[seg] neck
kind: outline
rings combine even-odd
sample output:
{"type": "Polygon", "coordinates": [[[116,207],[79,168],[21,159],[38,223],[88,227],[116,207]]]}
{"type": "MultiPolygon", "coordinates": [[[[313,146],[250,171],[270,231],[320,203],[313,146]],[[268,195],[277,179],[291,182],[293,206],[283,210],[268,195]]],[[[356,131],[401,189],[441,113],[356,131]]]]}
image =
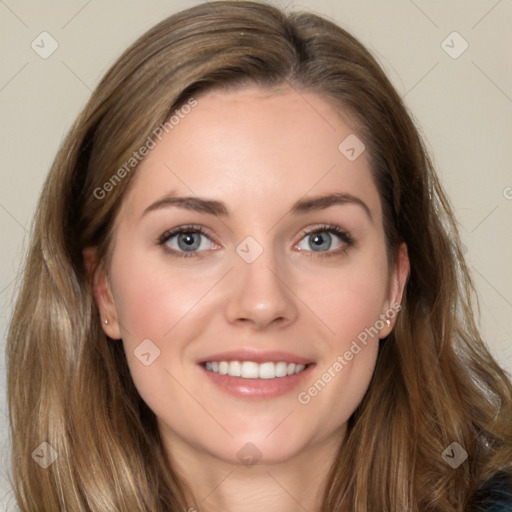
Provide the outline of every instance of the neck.
{"type": "Polygon", "coordinates": [[[178,438],[166,439],[166,447],[171,459],[172,465],[181,480],[185,484],[186,508],[187,512],[259,512],[263,510],[267,512],[295,512],[299,511],[320,512],[325,483],[340,442],[339,431],[336,436],[309,445],[307,449],[285,461],[269,463],[242,464],[220,459],[193,447],[178,438]]]}

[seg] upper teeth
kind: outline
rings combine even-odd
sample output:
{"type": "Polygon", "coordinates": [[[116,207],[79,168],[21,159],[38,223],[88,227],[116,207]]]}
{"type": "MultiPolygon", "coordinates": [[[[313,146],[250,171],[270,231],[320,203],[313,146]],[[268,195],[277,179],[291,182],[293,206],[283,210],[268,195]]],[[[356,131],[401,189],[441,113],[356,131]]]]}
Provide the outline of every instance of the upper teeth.
{"type": "Polygon", "coordinates": [[[260,364],[250,361],[221,361],[207,362],[205,365],[207,370],[224,375],[229,375],[235,377],[250,378],[271,379],[277,377],[284,377],[290,375],[297,374],[301,372],[305,369],[305,365],[283,362],[267,362],[260,364]]]}

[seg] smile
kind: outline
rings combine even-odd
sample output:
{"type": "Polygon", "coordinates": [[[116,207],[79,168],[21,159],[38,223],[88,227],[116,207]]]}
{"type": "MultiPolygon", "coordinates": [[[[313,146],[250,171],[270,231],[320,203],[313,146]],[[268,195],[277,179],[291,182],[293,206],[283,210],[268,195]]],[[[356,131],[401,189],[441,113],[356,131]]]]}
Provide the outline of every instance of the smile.
{"type": "Polygon", "coordinates": [[[206,370],[222,375],[228,375],[232,377],[239,377],[247,379],[270,379],[281,378],[301,373],[305,370],[307,365],[291,363],[284,361],[259,363],[252,361],[208,361],[204,363],[206,370]]]}

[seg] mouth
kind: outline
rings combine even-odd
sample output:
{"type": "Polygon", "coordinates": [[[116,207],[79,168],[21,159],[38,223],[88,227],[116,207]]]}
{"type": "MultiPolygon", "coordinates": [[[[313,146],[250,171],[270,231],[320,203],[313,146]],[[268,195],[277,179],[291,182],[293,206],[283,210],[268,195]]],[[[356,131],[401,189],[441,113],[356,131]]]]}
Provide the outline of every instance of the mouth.
{"type": "Polygon", "coordinates": [[[305,370],[308,365],[291,363],[292,362],[281,361],[275,362],[269,361],[260,364],[254,361],[208,361],[203,364],[206,370],[221,375],[227,375],[233,377],[240,377],[246,379],[272,379],[285,377],[299,374],[305,370]]]}
{"type": "Polygon", "coordinates": [[[216,388],[235,396],[246,399],[268,399],[280,396],[290,392],[306,380],[316,363],[308,359],[284,352],[261,352],[247,349],[247,350],[211,355],[198,362],[199,367],[203,373],[216,388]]]}

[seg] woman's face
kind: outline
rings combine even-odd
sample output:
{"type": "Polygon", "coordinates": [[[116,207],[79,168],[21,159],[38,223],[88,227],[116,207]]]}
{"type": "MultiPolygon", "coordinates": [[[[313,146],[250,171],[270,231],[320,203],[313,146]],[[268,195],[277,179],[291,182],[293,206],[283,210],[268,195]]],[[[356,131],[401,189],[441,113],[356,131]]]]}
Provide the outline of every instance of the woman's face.
{"type": "Polygon", "coordinates": [[[122,339],[133,380],[142,398],[156,415],[162,436],[170,450],[194,452],[235,463],[278,462],[305,455],[324,443],[338,444],[347,422],[367,390],[376,360],[379,340],[391,331],[408,269],[404,252],[395,268],[388,270],[380,200],[370,172],[366,151],[350,128],[321,97],[284,87],[279,92],[250,87],[228,92],[209,92],[197,98],[198,103],[151,150],[139,166],[118,214],[109,277],[100,279],[96,291],[109,337],[122,339]],[[391,312],[389,327],[384,319],[391,312]]]}

